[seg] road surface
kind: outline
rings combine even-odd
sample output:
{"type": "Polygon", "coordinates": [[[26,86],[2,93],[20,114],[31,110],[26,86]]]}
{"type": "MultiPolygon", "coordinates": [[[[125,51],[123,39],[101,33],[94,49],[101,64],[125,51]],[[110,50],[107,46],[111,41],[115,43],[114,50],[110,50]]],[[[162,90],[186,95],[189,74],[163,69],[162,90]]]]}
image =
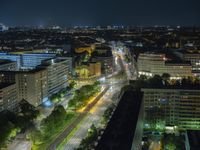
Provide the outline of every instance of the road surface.
{"type": "Polygon", "coordinates": [[[89,112],[89,113],[86,118],[82,121],[78,129],[75,133],[64,146],[63,150],[73,150],[79,146],[81,141],[84,137],[86,137],[88,130],[91,126],[93,123],[96,127],[100,127],[101,123],[101,119],[103,115],[105,110],[107,109],[109,105],[113,103],[112,98],[113,94],[115,93],[119,93],[120,89],[121,89],[122,84],[120,84],[121,86],[116,86],[112,88],[110,88],[107,92],[97,103],[89,112]]]}

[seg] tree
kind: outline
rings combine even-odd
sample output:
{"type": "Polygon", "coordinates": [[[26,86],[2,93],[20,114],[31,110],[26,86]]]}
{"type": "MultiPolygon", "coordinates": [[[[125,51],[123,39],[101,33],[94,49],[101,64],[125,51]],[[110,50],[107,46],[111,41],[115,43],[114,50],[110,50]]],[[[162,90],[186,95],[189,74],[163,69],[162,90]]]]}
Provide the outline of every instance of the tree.
{"type": "Polygon", "coordinates": [[[190,79],[192,78],[183,78],[181,81],[181,85],[189,86],[193,84],[192,80],[190,79]]]}
{"type": "Polygon", "coordinates": [[[97,140],[98,136],[98,131],[96,127],[93,125],[95,124],[93,124],[88,131],[88,133],[86,137],[87,138],[85,138],[82,140],[80,145],[78,149],[76,150],[89,150],[93,148],[93,145],[96,140],[97,140]]]}
{"type": "Polygon", "coordinates": [[[195,79],[194,77],[194,84],[196,85],[200,85],[200,79],[196,77],[195,79]]]}
{"type": "Polygon", "coordinates": [[[170,74],[166,73],[164,73],[162,74],[162,78],[163,80],[165,85],[168,85],[168,81],[170,80],[170,74]]]}
{"type": "Polygon", "coordinates": [[[69,86],[71,89],[75,87],[77,84],[74,80],[70,82],[69,86]]]}
{"type": "Polygon", "coordinates": [[[33,143],[33,144],[38,143],[42,141],[42,135],[40,131],[41,130],[37,130],[35,129],[31,131],[30,134],[30,138],[33,143]]]}
{"type": "Polygon", "coordinates": [[[59,106],[55,106],[55,107],[51,114],[46,118],[42,120],[41,125],[41,129],[44,136],[47,137],[57,128],[63,123],[66,116],[66,112],[63,106],[61,105],[57,105],[59,106]]]}
{"type": "Polygon", "coordinates": [[[163,82],[161,81],[163,81],[161,77],[158,75],[154,75],[153,77],[148,80],[148,82],[149,86],[158,87],[162,87],[163,86],[163,82]]]}
{"type": "Polygon", "coordinates": [[[168,150],[176,150],[176,145],[175,144],[176,140],[174,135],[169,135],[165,134],[164,137],[164,141],[165,149],[168,150]]]}
{"type": "Polygon", "coordinates": [[[0,150],[2,146],[3,147],[4,147],[7,140],[14,138],[16,135],[20,130],[21,129],[14,124],[14,123],[9,120],[10,119],[12,118],[7,118],[7,116],[8,116],[12,113],[8,112],[1,112],[0,117],[0,150]]]}
{"type": "Polygon", "coordinates": [[[134,83],[135,88],[138,89],[139,89],[146,86],[147,84],[147,80],[146,79],[142,77],[143,78],[137,78],[139,79],[135,81],[137,82],[134,83]]]}
{"type": "Polygon", "coordinates": [[[165,147],[166,149],[167,150],[176,150],[176,145],[172,142],[168,142],[170,143],[167,143],[165,147]]]}
{"type": "Polygon", "coordinates": [[[113,105],[109,106],[104,112],[103,119],[103,124],[106,124],[108,122],[112,112],[113,112],[114,106],[115,105],[113,105]]]}
{"type": "Polygon", "coordinates": [[[147,76],[143,75],[140,75],[139,79],[141,80],[145,80],[143,81],[147,80],[147,76]]]}
{"type": "Polygon", "coordinates": [[[28,128],[32,127],[33,125],[33,120],[38,116],[39,112],[37,109],[26,101],[24,100],[23,100],[19,103],[20,111],[19,113],[15,113],[8,111],[1,112],[0,117],[0,147],[4,146],[7,140],[14,138],[18,132],[23,131],[24,131],[28,128]]]}
{"type": "Polygon", "coordinates": [[[95,82],[95,83],[91,85],[87,85],[83,86],[79,89],[75,91],[74,98],[69,101],[68,106],[70,107],[74,107],[72,108],[78,109],[78,108],[87,104],[89,98],[95,94],[100,90],[100,82],[95,82]]]}
{"type": "Polygon", "coordinates": [[[99,83],[101,82],[97,81],[92,85],[95,87],[99,86],[101,84],[99,83]]]}
{"type": "Polygon", "coordinates": [[[27,102],[26,100],[22,100],[19,104],[20,108],[20,113],[22,113],[24,117],[26,117],[31,120],[35,119],[39,114],[39,110],[35,109],[37,108],[27,102]]]}

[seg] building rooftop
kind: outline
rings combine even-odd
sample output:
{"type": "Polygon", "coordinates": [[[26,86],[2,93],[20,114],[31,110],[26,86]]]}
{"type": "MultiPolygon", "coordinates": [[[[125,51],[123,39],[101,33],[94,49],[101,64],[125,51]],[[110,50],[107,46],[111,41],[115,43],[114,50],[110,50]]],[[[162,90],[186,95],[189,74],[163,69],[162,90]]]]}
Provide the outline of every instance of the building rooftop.
{"type": "Polygon", "coordinates": [[[66,61],[66,59],[61,59],[63,58],[54,57],[56,58],[51,58],[43,60],[41,64],[36,67],[38,68],[44,66],[50,66],[50,65],[62,62],[66,61]]]}
{"type": "Polygon", "coordinates": [[[106,128],[104,133],[101,138],[96,148],[96,150],[129,150],[131,149],[134,136],[136,129],[136,127],[140,110],[140,108],[142,100],[142,93],[131,90],[127,90],[123,95],[115,111],[106,128]]]}
{"type": "Polygon", "coordinates": [[[95,51],[92,53],[92,57],[112,57],[113,55],[112,56],[112,51],[111,50],[107,50],[103,52],[101,51],[95,51]]]}
{"type": "Polygon", "coordinates": [[[5,60],[0,59],[0,65],[11,63],[14,62],[9,60],[3,59],[5,60]]]}
{"type": "Polygon", "coordinates": [[[198,85],[175,85],[163,86],[165,85],[157,87],[155,86],[149,86],[142,88],[145,89],[154,89],[158,90],[165,89],[180,90],[200,90],[200,85],[196,84],[198,85]]]}
{"type": "Polygon", "coordinates": [[[43,70],[47,70],[44,68],[36,68],[31,70],[26,70],[12,71],[0,71],[0,73],[11,73],[9,74],[14,73],[35,73],[43,70]]]}
{"type": "Polygon", "coordinates": [[[175,60],[170,60],[165,62],[166,65],[174,65],[181,66],[179,65],[184,66],[191,66],[191,62],[189,61],[185,61],[178,59],[173,59],[175,60]]]}
{"type": "Polygon", "coordinates": [[[100,44],[102,45],[96,45],[96,48],[94,49],[99,50],[109,50],[107,51],[111,50],[111,47],[107,46],[108,45],[104,45],[100,44]]]}
{"type": "Polygon", "coordinates": [[[41,56],[54,57],[56,56],[56,54],[50,53],[28,53],[24,51],[20,51],[22,52],[9,52],[11,53],[7,52],[8,53],[3,52],[1,53],[0,51],[0,55],[3,56],[3,55],[8,56],[23,56],[21,55],[26,56],[31,56],[36,55],[37,57],[37,55],[41,56]]]}
{"type": "Polygon", "coordinates": [[[200,56],[200,50],[183,50],[179,52],[182,52],[180,53],[187,54],[199,54],[200,56]]]}
{"type": "Polygon", "coordinates": [[[14,84],[16,83],[0,83],[0,89],[2,89],[14,84]]]}

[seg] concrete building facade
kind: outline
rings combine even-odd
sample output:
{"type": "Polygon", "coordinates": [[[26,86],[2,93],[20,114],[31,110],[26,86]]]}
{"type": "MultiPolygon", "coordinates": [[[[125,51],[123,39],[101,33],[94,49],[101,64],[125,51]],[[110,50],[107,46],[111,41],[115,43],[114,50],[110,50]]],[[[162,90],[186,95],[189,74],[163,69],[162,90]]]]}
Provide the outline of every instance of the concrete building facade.
{"type": "Polygon", "coordinates": [[[16,84],[14,83],[1,83],[0,86],[0,112],[6,110],[12,111],[16,111],[18,107],[18,100],[17,93],[16,84]]]}
{"type": "Polygon", "coordinates": [[[48,96],[52,96],[51,95],[56,93],[65,88],[68,86],[68,77],[70,68],[68,63],[69,63],[68,59],[64,59],[54,58],[56,59],[51,59],[43,61],[42,64],[37,68],[46,68],[47,72],[47,78],[48,96]]]}
{"type": "Polygon", "coordinates": [[[113,56],[102,57],[100,56],[98,57],[96,57],[92,58],[92,61],[96,62],[100,62],[101,64],[101,70],[102,74],[108,75],[113,73],[114,69],[114,60],[113,56]]]}
{"type": "Polygon", "coordinates": [[[47,70],[45,69],[33,69],[35,70],[23,71],[1,71],[0,74],[0,82],[3,83],[16,83],[16,87],[18,96],[18,100],[20,101],[23,99],[24,99],[34,106],[37,106],[48,99],[47,76],[47,70]]]}
{"type": "Polygon", "coordinates": [[[162,76],[163,73],[168,73],[173,78],[180,78],[185,77],[192,76],[192,68],[189,62],[178,62],[168,61],[165,55],[165,54],[146,53],[142,53],[144,54],[140,54],[137,61],[137,66],[139,75],[143,75],[150,76],[158,75],[162,76]]]}
{"type": "Polygon", "coordinates": [[[144,108],[146,113],[148,113],[148,110],[154,107],[156,107],[162,109],[162,113],[162,114],[165,119],[167,125],[176,126],[180,128],[187,129],[199,129],[200,127],[200,89],[196,88],[197,89],[186,89],[176,88],[166,89],[146,88],[141,89],[144,93],[144,98],[143,96],[144,102],[144,108]]]}
{"type": "Polygon", "coordinates": [[[91,62],[89,65],[89,72],[90,76],[92,76],[97,77],[101,75],[101,63],[99,62],[91,62]]]}

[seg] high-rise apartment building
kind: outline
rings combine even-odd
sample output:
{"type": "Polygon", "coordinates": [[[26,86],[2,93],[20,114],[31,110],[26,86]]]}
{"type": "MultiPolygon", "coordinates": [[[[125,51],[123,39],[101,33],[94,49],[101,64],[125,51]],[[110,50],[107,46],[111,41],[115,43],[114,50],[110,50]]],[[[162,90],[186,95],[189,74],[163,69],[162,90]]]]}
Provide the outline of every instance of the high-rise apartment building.
{"type": "Polygon", "coordinates": [[[18,107],[18,100],[17,93],[16,84],[14,83],[0,83],[0,112],[6,110],[12,111],[16,111],[18,107]]]}
{"type": "Polygon", "coordinates": [[[48,100],[48,93],[47,88],[48,90],[47,83],[47,70],[45,69],[34,69],[34,70],[18,72],[16,75],[16,84],[17,84],[19,100],[25,99],[26,100],[31,104],[35,106],[37,106],[41,104],[43,102],[47,100],[48,100]]]}
{"type": "Polygon", "coordinates": [[[68,86],[68,77],[70,73],[71,68],[70,63],[72,62],[68,59],[60,58],[56,58],[54,59],[49,59],[42,62],[42,64],[37,68],[46,68],[47,72],[47,79],[48,83],[47,84],[48,90],[48,94],[49,96],[56,93],[65,88],[68,86]]]}
{"type": "Polygon", "coordinates": [[[142,90],[144,93],[144,104],[145,112],[148,113],[148,110],[156,107],[161,109],[162,111],[157,113],[162,113],[161,115],[164,117],[167,125],[176,126],[180,128],[189,129],[199,129],[200,127],[200,102],[199,104],[200,96],[200,89],[198,88],[194,88],[188,89],[183,87],[181,88],[143,88],[142,90]]]}
{"type": "Polygon", "coordinates": [[[20,101],[23,99],[24,99],[34,106],[37,106],[48,99],[47,77],[47,71],[48,70],[39,68],[37,69],[26,71],[1,71],[0,74],[0,81],[1,83],[5,83],[7,82],[11,83],[15,82],[16,84],[17,92],[18,96],[18,100],[20,101]]]}

